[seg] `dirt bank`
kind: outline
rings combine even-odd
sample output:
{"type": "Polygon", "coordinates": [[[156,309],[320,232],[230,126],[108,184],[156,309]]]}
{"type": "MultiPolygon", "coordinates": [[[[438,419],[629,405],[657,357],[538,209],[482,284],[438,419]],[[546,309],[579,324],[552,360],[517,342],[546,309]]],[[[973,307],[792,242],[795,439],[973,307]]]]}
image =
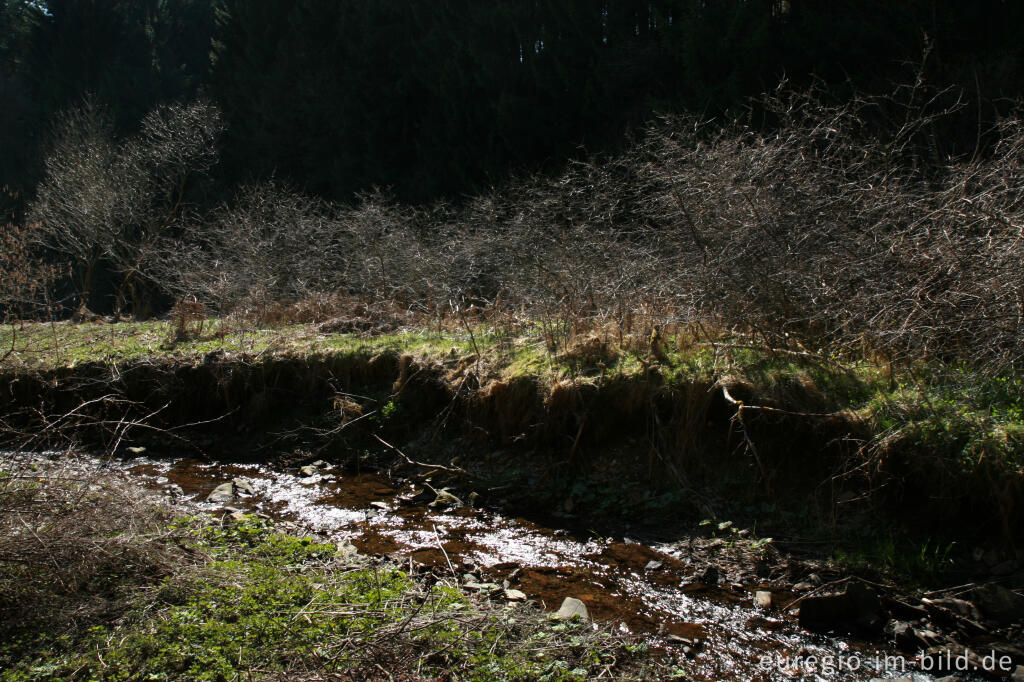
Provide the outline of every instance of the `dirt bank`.
{"type": "Polygon", "coordinates": [[[149,356],[0,373],[0,413],[4,414],[2,437],[7,447],[56,447],[71,441],[115,451],[148,445],[247,461],[329,459],[350,462],[365,450],[382,450],[378,438],[401,447],[404,456],[444,466],[497,486],[503,481],[513,499],[526,488],[528,503],[569,515],[582,503],[593,513],[628,513],[641,503],[663,515],[694,515],[770,507],[796,509],[835,524],[901,523],[919,534],[1003,543],[1019,540],[1024,526],[1024,478],[990,457],[965,472],[906,438],[880,439],[876,425],[852,409],[836,409],[837,402],[808,380],[774,378],[762,385],[730,373],[691,375],[677,368],[644,362],[637,372],[610,372],[596,359],[559,374],[495,367],[476,355],[414,355],[400,352],[258,353],[213,352],[186,357],[149,356]]]}

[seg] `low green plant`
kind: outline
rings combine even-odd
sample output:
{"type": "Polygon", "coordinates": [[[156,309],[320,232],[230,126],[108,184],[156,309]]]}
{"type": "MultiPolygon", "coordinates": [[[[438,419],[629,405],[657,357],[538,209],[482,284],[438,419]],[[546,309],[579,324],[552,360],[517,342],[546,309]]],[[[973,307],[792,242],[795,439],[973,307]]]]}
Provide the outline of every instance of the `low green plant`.
{"type": "Polygon", "coordinates": [[[529,606],[499,608],[470,602],[456,587],[440,582],[428,587],[395,567],[354,556],[334,544],[278,532],[270,522],[250,516],[228,524],[198,515],[176,520],[169,529],[187,551],[208,558],[198,567],[168,574],[155,585],[138,585],[121,618],[60,634],[25,632],[0,646],[0,681],[13,682],[75,678],[116,682],[141,679],[215,682],[245,678],[252,674],[345,673],[360,679],[377,676],[380,666],[418,676],[446,676],[469,680],[549,680],[556,682],[584,680],[628,662],[642,679],[655,664],[643,660],[647,653],[606,632],[596,632],[590,624],[550,622],[529,606]]]}
{"type": "Polygon", "coordinates": [[[848,544],[834,550],[833,557],[836,562],[851,569],[875,572],[882,571],[913,582],[936,580],[955,568],[957,545],[955,541],[941,541],[934,538],[917,539],[891,531],[886,531],[855,538],[848,544]]]}

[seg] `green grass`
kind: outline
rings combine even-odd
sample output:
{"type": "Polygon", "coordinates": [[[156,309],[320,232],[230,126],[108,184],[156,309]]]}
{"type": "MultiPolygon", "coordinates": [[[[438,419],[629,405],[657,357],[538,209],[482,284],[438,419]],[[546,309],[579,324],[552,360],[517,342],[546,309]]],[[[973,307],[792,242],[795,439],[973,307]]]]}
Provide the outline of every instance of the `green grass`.
{"type": "Polygon", "coordinates": [[[929,584],[942,580],[955,570],[958,546],[955,541],[940,541],[930,538],[920,539],[887,530],[857,538],[855,542],[834,550],[833,559],[847,570],[871,573],[883,573],[903,579],[911,584],[929,584]]]}
{"type": "Polygon", "coordinates": [[[305,354],[310,353],[378,353],[386,351],[435,354],[450,353],[453,348],[461,355],[471,351],[471,342],[457,334],[438,334],[424,331],[408,332],[369,338],[346,334],[320,334],[311,326],[295,325],[272,329],[236,329],[225,322],[210,320],[202,335],[175,340],[173,323],[166,322],[54,324],[26,324],[23,328],[8,326],[0,329],[0,348],[12,348],[12,337],[14,351],[5,364],[14,369],[40,369],[75,365],[87,362],[119,362],[147,358],[172,357],[185,359],[199,357],[212,352],[237,353],[256,355],[271,353],[305,354]]]}

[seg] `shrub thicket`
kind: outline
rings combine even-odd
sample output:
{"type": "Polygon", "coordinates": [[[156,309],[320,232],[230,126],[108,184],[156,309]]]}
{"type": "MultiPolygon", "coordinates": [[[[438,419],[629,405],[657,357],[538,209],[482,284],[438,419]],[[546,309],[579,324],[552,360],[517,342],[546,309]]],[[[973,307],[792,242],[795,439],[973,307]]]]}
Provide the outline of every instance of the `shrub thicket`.
{"type": "MultiPolygon", "coordinates": [[[[755,103],[747,120],[705,122],[692,116],[668,116],[648,127],[626,153],[569,165],[559,176],[526,176],[455,206],[411,207],[394,202],[384,191],[364,195],[353,205],[330,205],[271,182],[242,188],[232,200],[198,218],[186,209],[185,185],[211,165],[220,118],[207,103],[165,107],[148,116],[141,135],[121,143],[111,140],[96,112],[88,107],[68,117],[31,213],[49,231],[48,243],[71,261],[82,278],[81,302],[89,302],[89,272],[104,260],[120,275],[119,306],[141,278],[178,300],[195,300],[222,315],[241,312],[264,322],[283,306],[309,311],[302,301],[332,301],[335,308],[361,304],[439,315],[476,306],[524,313],[567,335],[610,321],[627,334],[680,323],[752,334],[772,346],[880,355],[891,360],[926,356],[1015,369],[1023,354],[1024,294],[1019,276],[1024,209],[1024,130],[1018,117],[1005,118],[994,130],[978,130],[977,147],[969,157],[953,156],[943,143],[945,129],[961,110],[960,90],[936,89],[919,79],[884,96],[830,101],[822,92],[780,88],[755,103]]],[[[340,312],[318,304],[323,317],[340,312]]]]}

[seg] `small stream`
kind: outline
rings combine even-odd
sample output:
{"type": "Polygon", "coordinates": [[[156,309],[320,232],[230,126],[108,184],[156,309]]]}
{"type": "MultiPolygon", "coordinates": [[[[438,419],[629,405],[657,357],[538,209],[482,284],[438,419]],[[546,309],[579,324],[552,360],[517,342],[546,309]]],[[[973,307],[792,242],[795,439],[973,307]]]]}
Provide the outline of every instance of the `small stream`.
{"type": "MultiPolygon", "coordinates": [[[[127,460],[84,458],[83,465],[120,471],[147,486],[212,512],[229,508],[261,513],[337,542],[349,542],[362,552],[425,565],[499,598],[505,599],[504,587],[521,591],[550,611],[558,608],[565,596],[582,599],[593,619],[618,623],[619,629],[647,637],[651,645],[682,661],[693,680],[749,679],[866,680],[877,678],[932,680],[931,676],[913,672],[914,660],[874,644],[807,632],[798,627],[792,615],[776,609],[754,606],[755,581],[740,584],[714,580],[686,548],[692,539],[648,546],[625,538],[580,537],[564,530],[466,505],[459,507],[431,505],[436,496],[428,487],[409,481],[395,482],[375,473],[354,474],[326,467],[307,477],[298,472],[275,471],[265,465],[138,457],[127,460]],[[253,491],[225,505],[205,501],[218,485],[237,478],[253,491]]],[[[794,595],[777,593],[772,596],[783,605],[794,595]]]]}

